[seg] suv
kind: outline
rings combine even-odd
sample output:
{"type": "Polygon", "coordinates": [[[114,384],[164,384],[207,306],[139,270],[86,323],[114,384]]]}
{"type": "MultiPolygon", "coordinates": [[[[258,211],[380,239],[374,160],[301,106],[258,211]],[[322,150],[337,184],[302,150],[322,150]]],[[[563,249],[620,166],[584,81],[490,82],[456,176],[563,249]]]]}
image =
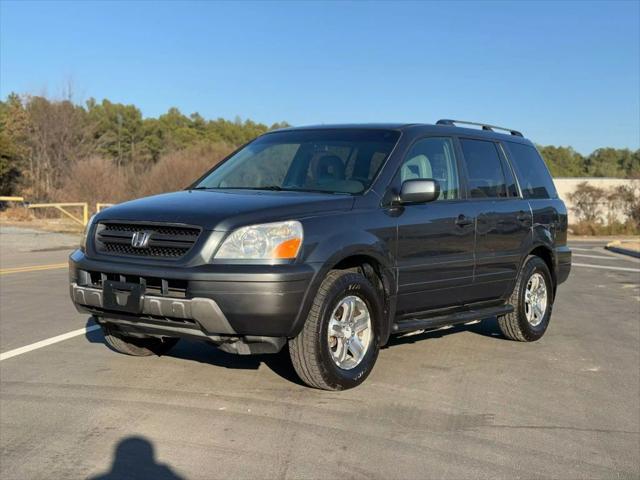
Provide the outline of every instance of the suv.
{"type": "Polygon", "coordinates": [[[481,129],[456,126],[471,123],[440,119],[436,125],[404,124],[325,126],[285,129],[266,133],[228,156],[186,190],[130,201],[101,211],[90,220],[81,248],[70,255],[70,295],[79,311],[90,313],[102,327],[107,344],[118,352],[140,356],[166,353],[182,337],[206,340],[227,352],[242,354],[277,353],[287,344],[294,368],[305,383],[319,389],[340,390],[360,385],[370,373],[380,350],[392,335],[469,323],[495,316],[505,337],[520,341],[537,341],[548,327],[557,286],[568,278],[572,256],[567,244],[567,212],[537,149],[517,131],[480,124],[481,129]]]}

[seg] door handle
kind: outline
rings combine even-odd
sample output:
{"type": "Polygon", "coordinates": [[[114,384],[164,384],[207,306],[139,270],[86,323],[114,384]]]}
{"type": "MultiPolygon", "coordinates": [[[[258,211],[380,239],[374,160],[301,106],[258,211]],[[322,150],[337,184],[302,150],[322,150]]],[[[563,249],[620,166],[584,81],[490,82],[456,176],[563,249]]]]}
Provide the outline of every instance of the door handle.
{"type": "Polygon", "coordinates": [[[460,214],[455,221],[455,225],[463,227],[464,226],[470,225],[473,223],[472,219],[462,214],[460,214]]]}
{"type": "Polygon", "coordinates": [[[516,217],[517,220],[521,223],[528,223],[529,221],[529,215],[524,212],[525,211],[520,211],[516,217]]]}

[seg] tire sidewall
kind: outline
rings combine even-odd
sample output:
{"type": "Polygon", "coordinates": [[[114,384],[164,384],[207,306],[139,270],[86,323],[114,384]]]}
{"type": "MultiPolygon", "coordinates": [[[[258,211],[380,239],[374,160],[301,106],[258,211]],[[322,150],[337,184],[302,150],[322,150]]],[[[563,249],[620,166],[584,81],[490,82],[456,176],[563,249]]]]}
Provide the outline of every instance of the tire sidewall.
{"type": "Polygon", "coordinates": [[[324,300],[320,313],[320,317],[318,337],[320,343],[318,350],[323,376],[329,385],[337,389],[346,389],[354,387],[362,383],[370,373],[376,361],[379,351],[379,323],[381,319],[382,308],[375,290],[365,277],[358,274],[350,274],[342,278],[332,286],[324,300]],[[347,296],[357,296],[365,302],[371,316],[372,336],[370,343],[364,358],[357,366],[349,370],[340,369],[334,362],[327,339],[330,316],[341,300],[347,296]]]}
{"type": "Polygon", "coordinates": [[[553,284],[549,270],[545,262],[537,257],[533,257],[524,265],[518,294],[519,301],[517,306],[518,310],[518,316],[520,327],[528,340],[536,340],[542,337],[548,327],[552,311],[553,303],[553,284]],[[547,293],[547,304],[545,313],[541,322],[536,326],[531,325],[528,321],[526,316],[525,301],[525,293],[529,280],[534,273],[540,273],[544,280],[547,293]]]}

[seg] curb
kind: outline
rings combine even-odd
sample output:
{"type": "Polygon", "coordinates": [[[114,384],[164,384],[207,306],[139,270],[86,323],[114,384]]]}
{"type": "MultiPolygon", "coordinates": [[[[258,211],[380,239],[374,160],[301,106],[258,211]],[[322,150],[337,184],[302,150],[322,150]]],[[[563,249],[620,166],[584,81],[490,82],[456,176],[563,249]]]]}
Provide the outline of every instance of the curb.
{"type": "Polygon", "coordinates": [[[608,244],[605,248],[610,251],[617,253],[626,255],[631,256],[635,258],[640,258],[640,251],[630,249],[622,247],[621,241],[613,241],[608,244]]]}

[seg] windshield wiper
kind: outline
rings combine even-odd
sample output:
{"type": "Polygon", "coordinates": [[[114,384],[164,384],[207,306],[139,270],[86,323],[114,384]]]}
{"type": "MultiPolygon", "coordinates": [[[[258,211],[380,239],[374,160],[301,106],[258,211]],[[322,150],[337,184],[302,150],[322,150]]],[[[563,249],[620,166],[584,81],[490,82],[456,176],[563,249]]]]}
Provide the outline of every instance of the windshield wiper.
{"type": "Polygon", "coordinates": [[[327,194],[344,194],[348,192],[337,192],[329,190],[316,189],[302,188],[296,188],[282,187],[275,185],[268,185],[270,186],[254,187],[247,187],[244,189],[253,190],[262,190],[279,191],[302,192],[324,193],[327,194]]]}
{"type": "Polygon", "coordinates": [[[282,191],[287,189],[281,187],[276,185],[267,185],[269,186],[253,187],[217,187],[197,186],[187,190],[263,190],[282,191]]]}
{"type": "Polygon", "coordinates": [[[330,194],[349,195],[353,195],[353,193],[347,192],[340,192],[328,190],[303,188],[293,188],[283,187],[276,185],[264,185],[266,186],[254,187],[207,187],[201,186],[195,187],[189,190],[251,190],[274,191],[308,192],[330,194]]]}
{"type": "Polygon", "coordinates": [[[280,191],[287,190],[277,185],[267,185],[269,186],[253,187],[249,189],[262,190],[280,191]]]}

